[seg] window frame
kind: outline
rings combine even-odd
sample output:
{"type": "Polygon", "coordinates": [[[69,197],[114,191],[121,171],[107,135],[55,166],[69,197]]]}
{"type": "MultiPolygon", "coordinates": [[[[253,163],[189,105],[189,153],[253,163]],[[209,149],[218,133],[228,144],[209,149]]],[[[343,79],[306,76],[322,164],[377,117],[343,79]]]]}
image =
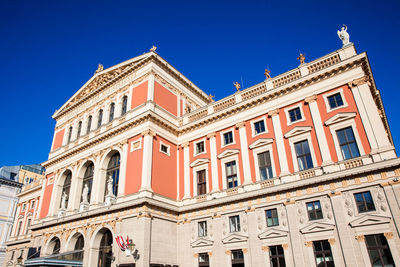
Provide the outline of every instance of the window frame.
{"type": "Polygon", "coordinates": [[[170,156],[170,145],[167,144],[161,141],[160,140],[159,151],[160,152],[167,155],[168,156],[170,156]],[[167,151],[163,151],[162,148],[163,146],[167,148],[167,151]]]}
{"type": "MultiPolygon", "coordinates": [[[[360,151],[358,148],[357,142],[355,137],[354,132],[351,126],[350,126],[336,130],[336,133],[339,145],[340,150],[343,157],[344,158],[343,152],[342,150],[342,146],[343,146],[340,141],[338,134],[339,131],[345,131],[347,129],[351,129],[352,133],[353,133],[354,139],[352,143],[354,142],[357,148],[358,156],[356,156],[345,159],[343,160],[348,160],[359,157],[361,156],[360,151]]],[[[350,149],[350,144],[351,144],[347,139],[346,142],[345,147],[346,145],[349,149],[349,151],[352,155],[353,153],[350,149]]],[[[348,137],[347,134],[345,134],[346,138],[348,137]]]]}
{"type": "Polygon", "coordinates": [[[127,113],[128,109],[128,97],[127,95],[123,95],[123,97],[121,99],[121,109],[120,116],[124,116],[127,113]]]}
{"type": "Polygon", "coordinates": [[[193,156],[197,156],[200,155],[205,154],[207,153],[206,144],[206,138],[203,138],[199,140],[195,142],[194,141],[193,150],[193,156]],[[204,145],[204,151],[202,152],[197,152],[197,144],[200,144],[198,143],[203,143],[204,145]]]}
{"type": "Polygon", "coordinates": [[[209,166],[208,162],[205,162],[201,164],[194,167],[192,167],[193,186],[193,196],[201,196],[198,194],[197,187],[197,172],[200,171],[205,170],[206,188],[206,194],[210,193],[209,192],[209,166]]]}
{"type": "Polygon", "coordinates": [[[93,115],[89,115],[87,118],[86,130],[86,134],[89,134],[92,129],[93,117],[93,115]]]}
{"type": "Polygon", "coordinates": [[[331,91],[332,92],[327,93],[322,95],[323,97],[326,108],[327,113],[329,113],[336,110],[343,108],[348,107],[348,104],[345,97],[344,96],[343,88],[339,88],[339,89],[331,91]],[[329,97],[334,95],[337,94],[338,92],[341,96],[343,103],[343,104],[344,105],[333,108],[330,107],[329,101],[328,99],[329,97]]]}
{"type": "Polygon", "coordinates": [[[263,117],[259,117],[250,121],[251,128],[252,132],[252,137],[255,137],[260,135],[265,134],[269,132],[268,129],[266,121],[267,121],[266,116],[261,116],[263,117]],[[263,131],[265,132],[256,133],[255,124],[261,121],[262,121],[263,121],[265,130],[263,131]]]}
{"type": "Polygon", "coordinates": [[[371,265],[372,265],[372,261],[370,251],[373,250],[378,251],[380,260],[381,260],[380,262],[382,265],[382,267],[385,266],[383,262],[382,263],[382,251],[388,250],[390,254],[392,262],[392,266],[395,266],[395,263],[393,257],[392,251],[390,247],[387,238],[382,234],[381,233],[377,234],[365,235],[365,244],[371,265]],[[373,246],[369,245],[368,238],[369,237],[374,237],[375,241],[379,238],[385,240],[385,243],[387,244],[377,244],[373,246]]]}
{"type": "Polygon", "coordinates": [[[30,209],[34,209],[35,205],[35,202],[37,201],[33,200],[32,200],[30,204],[30,209]]]}
{"type": "Polygon", "coordinates": [[[113,102],[111,102],[109,106],[108,115],[109,115],[108,118],[108,123],[112,122],[115,118],[115,103],[113,102]]]}
{"type": "MultiPolygon", "coordinates": [[[[263,153],[268,151],[270,154],[271,164],[273,177],[271,179],[273,179],[277,177],[276,170],[275,166],[276,167],[274,159],[274,154],[273,147],[272,143],[269,144],[260,146],[253,149],[253,157],[255,170],[256,178],[256,182],[263,181],[261,178],[260,169],[258,161],[258,154],[263,153]]],[[[269,180],[271,180],[270,179],[266,179],[269,180]]]]}
{"type": "Polygon", "coordinates": [[[230,146],[236,144],[235,133],[235,128],[233,127],[231,128],[230,128],[224,131],[220,132],[221,147],[225,147],[230,146]],[[232,136],[233,140],[232,143],[226,144],[225,145],[225,140],[224,135],[230,132],[231,132],[232,132],[232,136]]]}
{"type": "Polygon", "coordinates": [[[285,111],[286,118],[287,124],[287,126],[293,125],[293,124],[307,120],[305,118],[303,107],[303,102],[300,102],[300,103],[293,105],[284,109],[285,111]],[[289,112],[297,108],[298,108],[299,108],[301,116],[301,118],[292,122],[290,119],[290,114],[289,112]]]}
{"type": "Polygon", "coordinates": [[[229,232],[232,233],[237,233],[241,232],[241,222],[240,215],[238,214],[234,215],[232,215],[228,217],[229,232]],[[231,219],[232,218],[237,218],[239,219],[235,220],[235,225],[234,229],[232,228],[231,219]]]}
{"type": "Polygon", "coordinates": [[[293,164],[294,170],[294,172],[306,171],[318,167],[313,142],[312,144],[311,132],[312,128],[310,130],[301,134],[289,137],[288,138],[291,151],[293,164]],[[307,139],[311,155],[313,166],[313,168],[308,169],[304,170],[300,170],[297,159],[297,156],[294,144],[307,139]]]}
{"type": "Polygon", "coordinates": [[[201,267],[208,267],[210,266],[210,262],[209,257],[210,256],[208,252],[201,252],[203,253],[198,253],[198,266],[201,267]],[[203,255],[207,255],[207,257],[206,257],[208,261],[202,262],[200,262],[201,256],[203,255]]]}
{"type": "Polygon", "coordinates": [[[366,190],[368,191],[355,192],[353,193],[355,204],[356,207],[359,214],[361,213],[372,212],[376,211],[375,202],[372,195],[370,190],[366,190]],[[363,204],[365,208],[367,208],[366,210],[360,211],[360,210],[356,196],[357,195],[358,195],[361,194],[363,199],[363,204]],[[368,209],[368,205],[366,203],[364,195],[366,193],[368,193],[369,194],[372,201],[372,203],[373,209],[368,209]]]}
{"type": "Polygon", "coordinates": [[[103,109],[99,109],[97,113],[97,128],[95,129],[100,129],[103,124],[104,111],[103,109]]]}
{"type": "Polygon", "coordinates": [[[208,235],[208,229],[207,220],[203,220],[201,221],[200,221],[197,223],[198,227],[198,237],[207,237],[208,235]],[[199,234],[201,233],[200,230],[201,229],[200,225],[205,225],[205,226],[204,230],[205,228],[203,235],[199,234]]]}
{"type": "Polygon", "coordinates": [[[227,189],[230,189],[238,187],[240,184],[238,180],[238,174],[237,176],[238,170],[238,165],[236,161],[234,160],[230,161],[229,161],[224,164],[225,172],[225,177],[226,185],[227,189]],[[236,166],[235,167],[236,172],[235,175],[231,175],[230,177],[228,177],[227,171],[227,168],[232,166],[236,166]],[[229,185],[228,178],[232,177],[232,183],[236,182],[237,184],[236,186],[228,187],[229,185]],[[230,166],[226,166],[229,164],[231,164],[232,165],[230,166]],[[235,180],[234,178],[235,176],[235,180]]]}
{"type": "Polygon", "coordinates": [[[321,201],[317,199],[315,200],[311,200],[305,203],[306,205],[306,211],[308,216],[308,220],[311,221],[315,221],[319,220],[324,219],[324,213],[322,208],[321,201]],[[311,219],[309,209],[308,211],[308,206],[309,204],[313,204],[313,211],[314,215],[317,215],[318,213],[316,211],[314,202],[315,203],[318,202],[319,202],[319,204],[321,212],[321,218],[319,218],[311,219]]]}
{"type": "Polygon", "coordinates": [[[331,256],[333,265],[335,266],[333,252],[332,253],[332,248],[328,240],[314,240],[316,241],[312,241],[313,253],[315,262],[317,266],[319,266],[321,265],[317,263],[317,256],[323,257],[324,261],[324,266],[327,266],[325,259],[326,257],[325,255],[328,251],[328,250],[325,250],[322,245],[322,242],[326,242],[329,246],[329,251],[330,255],[331,256]],[[316,242],[320,242],[322,250],[318,251],[316,251],[315,244],[316,242]]]}
{"type": "Polygon", "coordinates": [[[223,190],[230,189],[228,186],[226,172],[226,166],[225,164],[229,162],[234,161],[236,162],[237,170],[238,188],[241,184],[241,174],[239,165],[238,152],[237,154],[221,158],[220,160],[222,176],[222,180],[223,190]]]}
{"type": "Polygon", "coordinates": [[[265,210],[266,225],[269,229],[269,227],[276,227],[280,225],[279,222],[279,212],[277,208],[270,208],[265,210]],[[273,215],[273,211],[277,212],[276,213],[276,217],[274,217],[272,216],[272,221],[274,221],[274,218],[276,218],[277,222],[276,224],[269,225],[268,220],[268,216],[267,214],[270,210],[271,212],[271,216],[272,214],[273,215]]]}
{"type": "Polygon", "coordinates": [[[274,266],[272,260],[274,259],[278,259],[278,267],[285,267],[286,265],[285,254],[285,250],[281,244],[277,244],[279,245],[272,245],[268,246],[269,250],[268,254],[269,258],[270,266],[272,267],[274,266]],[[271,252],[273,249],[274,247],[276,251],[276,255],[270,255],[272,254],[271,252]],[[279,254],[278,248],[281,247],[283,253],[281,254],[279,254]],[[281,266],[279,259],[283,259],[284,264],[281,266]]]}

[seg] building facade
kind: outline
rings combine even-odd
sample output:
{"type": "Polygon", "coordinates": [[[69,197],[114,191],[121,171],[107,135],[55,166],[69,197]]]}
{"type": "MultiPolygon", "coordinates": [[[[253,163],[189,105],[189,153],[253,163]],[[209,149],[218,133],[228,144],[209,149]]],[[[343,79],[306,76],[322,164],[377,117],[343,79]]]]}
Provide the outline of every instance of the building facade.
{"type": "Polygon", "coordinates": [[[392,266],[400,261],[399,217],[400,207],[396,199],[400,196],[400,161],[396,155],[382,102],[374,81],[366,53],[357,53],[353,44],[347,44],[338,50],[308,63],[302,62],[297,68],[272,78],[267,71],[265,81],[243,90],[237,85],[237,92],[216,102],[158,55],[153,48],[150,52],[107,69],[100,66],[93,77],[53,115],[57,125],[49,158],[43,165],[47,170],[40,194],[39,219],[30,227],[32,239],[30,247],[40,252],[40,258],[28,258],[24,264],[28,266],[63,264],[70,266],[327,266],[375,266],[392,266]]]}

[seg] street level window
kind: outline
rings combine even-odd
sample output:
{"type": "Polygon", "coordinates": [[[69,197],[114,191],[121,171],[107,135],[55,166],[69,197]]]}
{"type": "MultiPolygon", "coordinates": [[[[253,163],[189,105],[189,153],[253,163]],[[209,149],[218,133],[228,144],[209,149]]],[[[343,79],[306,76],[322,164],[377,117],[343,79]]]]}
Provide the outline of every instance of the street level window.
{"type": "Polygon", "coordinates": [[[204,153],[205,151],[204,141],[199,141],[201,142],[196,143],[196,149],[195,147],[196,151],[196,154],[204,153]]]}
{"type": "Polygon", "coordinates": [[[277,209],[270,209],[265,211],[266,212],[266,216],[267,224],[268,227],[277,226],[279,225],[278,214],[277,209]]]}
{"type": "Polygon", "coordinates": [[[225,164],[226,169],[227,187],[229,188],[233,188],[238,186],[237,169],[236,165],[236,161],[232,161],[225,164]]]}
{"type": "Polygon", "coordinates": [[[240,232],[240,219],[239,215],[234,215],[236,216],[230,216],[229,219],[230,232],[240,232]]]}
{"type": "Polygon", "coordinates": [[[299,107],[297,107],[288,111],[289,113],[290,122],[292,123],[294,122],[302,119],[302,116],[301,111],[299,107]]]}
{"type": "Polygon", "coordinates": [[[211,266],[209,264],[209,257],[208,253],[199,253],[198,257],[199,261],[199,267],[207,267],[211,266]]]}
{"type": "Polygon", "coordinates": [[[241,250],[233,250],[232,249],[231,254],[232,267],[244,267],[244,258],[243,251],[241,250]]]}
{"type": "Polygon", "coordinates": [[[254,128],[256,136],[258,134],[264,133],[265,131],[265,127],[264,120],[260,120],[262,121],[258,121],[254,123],[254,128]]]}
{"type": "Polygon", "coordinates": [[[305,141],[301,141],[294,144],[295,148],[296,156],[297,156],[298,166],[300,171],[308,169],[313,168],[313,164],[310,150],[308,142],[308,140],[303,140],[305,141]]]}
{"type": "Polygon", "coordinates": [[[355,193],[354,195],[357,207],[359,213],[373,211],[375,211],[375,207],[374,204],[370,191],[365,191],[367,192],[355,193]]]}
{"type": "Polygon", "coordinates": [[[328,95],[328,100],[330,108],[333,109],[337,107],[343,106],[344,105],[341,94],[340,93],[336,93],[336,94],[329,96],[328,95]]]}
{"type": "Polygon", "coordinates": [[[312,220],[316,220],[324,218],[323,217],[322,210],[321,206],[320,201],[312,201],[314,202],[310,202],[306,203],[308,216],[310,221],[312,220]]]}
{"type": "Polygon", "coordinates": [[[261,180],[264,180],[273,178],[272,166],[271,161],[270,153],[268,150],[257,155],[258,156],[258,160],[260,175],[261,180]]]}
{"type": "Polygon", "coordinates": [[[201,171],[197,171],[197,193],[198,195],[202,195],[207,193],[206,186],[206,170],[199,170],[201,171]]]}
{"type": "Polygon", "coordinates": [[[232,131],[228,132],[223,134],[224,141],[224,145],[228,145],[232,143],[233,143],[233,135],[232,131]]]}
{"type": "Polygon", "coordinates": [[[200,221],[202,222],[198,222],[198,236],[201,237],[207,236],[207,222],[205,221],[200,221]]]}
{"type": "Polygon", "coordinates": [[[355,137],[351,126],[343,129],[336,131],[339,142],[340,148],[344,159],[348,159],[361,156],[355,139],[355,137]]]}
{"type": "Polygon", "coordinates": [[[386,239],[384,235],[382,234],[378,234],[376,235],[366,235],[365,238],[367,248],[370,259],[372,266],[377,267],[394,267],[394,261],[389,247],[386,239]]]}
{"type": "Polygon", "coordinates": [[[330,245],[328,241],[329,240],[322,240],[320,241],[313,241],[314,257],[315,255],[316,265],[319,267],[335,267],[334,263],[330,245]]]}
{"type": "Polygon", "coordinates": [[[270,265],[272,267],[286,267],[284,256],[284,251],[282,246],[280,245],[276,245],[278,246],[271,246],[269,247],[270,265]]]}

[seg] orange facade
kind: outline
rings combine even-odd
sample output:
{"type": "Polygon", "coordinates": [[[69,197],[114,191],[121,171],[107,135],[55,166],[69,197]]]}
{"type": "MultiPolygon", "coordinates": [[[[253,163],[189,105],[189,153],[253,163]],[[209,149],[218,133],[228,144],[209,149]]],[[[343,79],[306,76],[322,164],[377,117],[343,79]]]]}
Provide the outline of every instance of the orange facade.
{"type": "Polygon", "coordinates": [[[177,112],[177,106],[178,100],[176,95],[174,94],[157,82],[154,82],[154,102],[158,105],[165,109],[167,111],[176,116],[178,115],[177,112]]]}
{"type": "Polygon", "coordinates": [[[49,173],[51,174],[46,175],[46,179],[43,183],[44,189],[44,193],[42,197],[42,204],[39,217],[40,217],[40,219],[44,218],[48,215],[51,198],[54,184],[53,181],[54,183],[54,173],[49,173]],[[52,180],[53,182],[49,184],[49,180],[52,180]]]}
{"type": "Polygon", "coordinates": [[[59,131],[55,134],[54,141],[53,145],[52,150],[55,150],[62,146],[63,139],[64,137],[65,129],[63,129],[59,131]]]}
{"type": "Polygon", "coordinates": [[[142,166],[143,151],[142,146],[143,139],[140,135],[129,139],[128,143],[131,148],[128,152],[127,161],[126,177],[125,188],[125,194],[127,195],[132,194],[138,192],[141,186],[142,166]]]}

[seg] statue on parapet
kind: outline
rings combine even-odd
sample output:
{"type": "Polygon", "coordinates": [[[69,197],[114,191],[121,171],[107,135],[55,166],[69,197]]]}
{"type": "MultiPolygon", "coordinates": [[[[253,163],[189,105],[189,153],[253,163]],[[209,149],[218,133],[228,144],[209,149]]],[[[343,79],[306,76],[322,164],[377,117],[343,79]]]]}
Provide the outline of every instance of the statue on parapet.
{"type": "Polygon", "coordinates": [[[102,64],[99,64],[97,69],[95,73],[96,73],[100,72],[104,70],[104,68],[102,64]]]}
{"type": "Polygon", "coordinates": [[[235,87],[237,91],[240,91],[241,86],[240,83],[236,82],[232,84],[235,86],[235,87]]]}
{"type": "Polygon", "coordinates": [[[301,66],[303,64],[305,64],[305,54],[300,53],[299,57],[297,58],[300,62],[301,66]]]}
{"type": "Polygon", "coordinates": [[[270,73],[271,71],[267,69],[265,69],[264,75],[265,75],[267,80],[271,78],[270,73]]]}
{"type": "Polygon", "coordinates": [[[214,102],[214,99],[212,99],[216,96],[215,95],[209,94],[208,96],[209,102],[214,102]]]}
{"type": "Polygon", "coordinates": [[[151,52],[155,52],[157,48],[157,47],[153,45],[151,49],[150,50],[151,52]]]}
{"type": "Polygon", "coordinates": [[[350,39],[349,35],[347,31],[347,27],[344,23],[340,31],[338,30],[337,32],[338,36],[342,41],[343,47],[350,44],[350,39]]]}

